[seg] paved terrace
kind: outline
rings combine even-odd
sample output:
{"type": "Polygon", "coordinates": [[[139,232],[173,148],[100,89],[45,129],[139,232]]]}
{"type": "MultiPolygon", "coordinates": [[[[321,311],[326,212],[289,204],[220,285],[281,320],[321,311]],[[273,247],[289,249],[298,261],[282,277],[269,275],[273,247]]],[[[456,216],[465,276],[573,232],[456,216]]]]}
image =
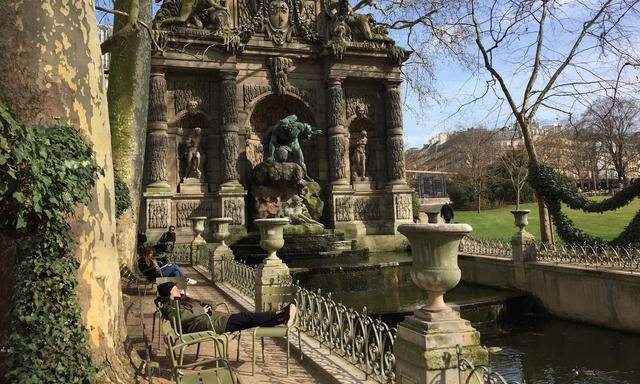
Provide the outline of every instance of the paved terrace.
{"type": "MultiPolygon", "coordinates": [[[[231,365],[236,369],[242,383],[289,383],[293,384],[312,383],[367,383],[362,375],[319,353],[315,344],[303,340],[302,348],[306,356],[301,361],[297,348],[297,336],[291,336],[292,343],[290,365],[290,374],[286,377],[286,344],[279,340],[265,338],[265,351],[266,363],[261,361],[259,341],[256,343],[257,359],[255,376],[251,376],[251,331],[242,332],[239,361],[235,361],[238,345],[236,340],[230,341],[229,353],[231,365]]],[[[165,349],[163,341],[158,342],[157,332],[152,344],[151,335],[153,318],[155,291],[137,296],[137,288],[132,286],[125,292],[128,298],[125,302],[126,309],[126,320],[132,348],[144,359],[144,344],[140,319],[140,301],[141,299],[147,336],[151,345],[151,359],[160,366],[153,371],[153,383],[172,383],[170,362],[165,355],[165,349]]],[[[199,280],[198,285],[189,287],[188,292],[191,297],[227,303],[232,313],[243,310],[239,304],[219,288],[210,284],[194,268],[182,266],[183,271],[190,277],[199,280]]],[[[201,349],[201,356],[212,356],[212,346],[208,344],[201,349]]],[[[145,380],[144,372],[139,372],[141,382],[145,380]]],[[[195,347],[191,347],[190,351],[195,359],[195,347]]]]}

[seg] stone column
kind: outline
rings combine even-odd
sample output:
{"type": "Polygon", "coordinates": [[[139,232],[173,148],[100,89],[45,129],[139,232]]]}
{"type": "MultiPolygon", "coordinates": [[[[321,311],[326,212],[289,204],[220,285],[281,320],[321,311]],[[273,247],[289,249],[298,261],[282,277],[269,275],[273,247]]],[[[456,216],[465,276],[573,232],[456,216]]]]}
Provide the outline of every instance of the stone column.
{"type": "Polygon", "coordinates": [[[384,100],[385,102],[386,128],[387,136],[387,167],[388,185],[406,185],[405,174],[404,149],[403,138],[402,103],[399,86],[400,81],[390,81],[385,84],[384,100]]]}
{"type": "Polygon", "coordinates": [[[347,136],[347,129],[344,125],[345,119],[345,100],[340,78],[332,78],[328,79],[327,100],[328,133],[329,155],[329,173],[331,186],[348,186],[350,177],[349,164],[349,144],[347,136]]]}
{"type": "Polygon", "coordinates": [[[168,138],[167,113],[167,108],[165,96],[167,88],[164,69],[153,68],[151,72],[148,117],[147,143],[146,150],[147,178],[146,192],[160,192],[169,191],[167,163],[168,138]]]}
{"type": "Polygon", "coordinates": [[[222,120],[222,140],[223,144],[222,151],[222,184],[223,188],[235,188],[240,187],[238,170],[237,169],[237,162],[239,154],[238,140],[238,111],[236,103],[236,93],[237,85],[236,83],[237,71],[224,71],[220,73],[222,78],[221,85],[221,100],[220,100],[222,120]]]}

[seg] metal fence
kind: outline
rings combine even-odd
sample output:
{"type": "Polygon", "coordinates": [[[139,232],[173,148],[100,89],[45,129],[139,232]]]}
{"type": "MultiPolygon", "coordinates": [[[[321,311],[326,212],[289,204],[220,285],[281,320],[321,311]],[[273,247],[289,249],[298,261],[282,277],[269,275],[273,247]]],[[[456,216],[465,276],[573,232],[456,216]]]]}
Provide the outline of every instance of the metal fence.
{"type": "Polygon", "coordinates": [[[478,239],[467,236],[460,243],[458,252],[473,255],[478,255],[498,257],[512,259],[512,249],[509,243],[498,240],[478,239]]]}
{"type": "Polygon", "coordinates": [[[458,345],[456,349],[458,366],[459,383],[466,383],[489,384],[520,384],[515,381],[508,381],[500,374],[492,370],[490,366],[475,366],[462,356],[462,348],[458,345]]]}
{"type": "Polygon", "coordinates": [[[587,245],[571,244],[573,245],[559,244],[550,245],[540,244],[537,247],[536,261],[549,262],[561,264],[570,264],[593,267],[607,268],[631,271],[640,271],[640,248],[630,246],[622,247],[618,247],[607,245],[587,245]]]}
{"type": "Polygon", "coordinates": [[[296,289],[295,300],[298,307],[299,329],[317,340],[328,349],[348,361],[362,371],[369,377],[381,383],[395,383],[395,357],[393,353],[393,346],[396,336],[396,330],[380,320],[374,319],[366,314],[366,307],[362,313],[333,300],[330,293],[323,296],[320,290],[313,292],[306,289],[297,284],[293,284],[296,289]]]}
{"type": "MultiPolygon", "coordinates": [[[[255,293],[255,282],[256,268],[248,265],[240,261],[236,261],[229,258],[224,258],[221,262],[221,270],[220,277],[221,281],[229,284],[253,300],[255,293]]],[[[214,273],[215,273],[212,269],[208,269],[214,273]]]]}

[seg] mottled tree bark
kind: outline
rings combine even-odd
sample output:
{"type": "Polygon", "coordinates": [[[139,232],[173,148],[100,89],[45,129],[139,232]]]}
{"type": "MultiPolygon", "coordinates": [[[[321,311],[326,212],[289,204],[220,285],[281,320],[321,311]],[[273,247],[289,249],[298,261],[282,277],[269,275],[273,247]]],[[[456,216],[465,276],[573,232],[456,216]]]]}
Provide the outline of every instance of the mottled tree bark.
{"type": "Polygon", "coordinates": [[[19,122],[28,125],[70,124],[83,132],[87,141],[93,145],[98,163],[105,171],[105,175],[97,180],[93,193],[93,200],[86,206],[80,206],[71,221],[74,236],[79,244],[76,255],[80,262],[78,273],[78,296],[96,364],[106,364],[103,373],[105,382],[132,383],[131,370],[123,353],[124,319],[119,309],[121,305],[120,277],[116,246],[115,209],[111,143],[105,86],[103,78],[98,26],[93,3],[88,1],[77,1],[31,0],[33,1],[0,2],[0,69],[0,96],[9,102],[19,122]]]}
{"type": "MultiPolygon", "coordinates": [[[[108,91],[109,118],[112,144],[114,171],[126,184],[129,190],[132,206],[117,219],[118,256],[120,261],[130,266],[134,260],[136,236],[140,206],[146,133],[149,90],[150,56],[151,43],[148,33],[142,28],[133,33],[127,34],[125,38],[114,43],[110,50],[111,56],[108,91]]],[[[116,9],[130,14],[132,5],[139,6],[139,20],[148,24],[151,22],[151,0],[122,0],[115,3],[116,9]]],[[[128,16],[115,15],[114,34],[128,27],[128,16]]]]}

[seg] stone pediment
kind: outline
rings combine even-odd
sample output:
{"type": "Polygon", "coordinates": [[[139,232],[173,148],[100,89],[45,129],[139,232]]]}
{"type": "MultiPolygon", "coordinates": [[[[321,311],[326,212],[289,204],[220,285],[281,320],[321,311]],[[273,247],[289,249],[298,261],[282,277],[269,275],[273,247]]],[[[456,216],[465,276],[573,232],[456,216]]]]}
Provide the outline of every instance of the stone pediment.
{"type": "Polygon", "coordinates": [[[184,38],[203,41],[214,47],[218,46],[226,51],[240,51],[254,38],[270,41],[276,48],[294,42],[322,48],[319,52],[322,55],[333,55],[336,60],[341,60],[345,53],[352,51],[383,52],[398,66],[408,58],[407,52],[396,45],[389,36],[387,28],[377,23],[371,14],[359,13],[350,6],[347,0],[324,0],[324,4],[317,0],[163,0],[160,10],[156,14],[153,25],[162,49],[167,47],[167,39],[184,38]]]}

